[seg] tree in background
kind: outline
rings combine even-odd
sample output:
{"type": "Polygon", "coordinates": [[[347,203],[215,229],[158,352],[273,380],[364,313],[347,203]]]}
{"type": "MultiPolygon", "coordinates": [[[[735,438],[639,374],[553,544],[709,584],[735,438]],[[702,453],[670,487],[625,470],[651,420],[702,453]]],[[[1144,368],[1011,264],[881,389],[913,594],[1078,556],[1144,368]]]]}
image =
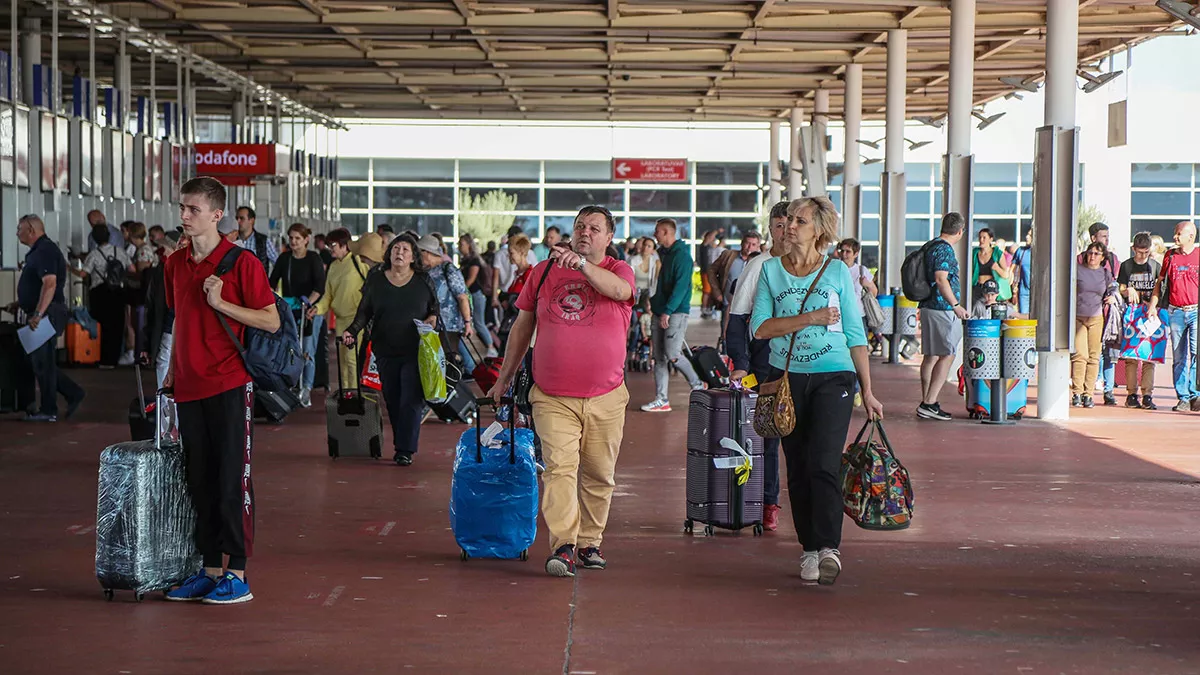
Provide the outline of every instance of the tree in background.
{"type": "Polygon", "coordinates": [[[518,200],[516,195],[511,195],[501,190],[492,190],[484,194],[472,196],[467,189],[461,189],[459,196],[459,204],[457,223],[459,234],[472,234],[482,251],[490,241],[499,242],[502,237],[513,224],[516,216],[509,212],[516,210],[518,200]]]}
{"type": "Polygon", "coordinates": [[[1077,246],[1081,253],[1090,243],[1090,238],[1089,229],[1092,224],[1099,222],[1106,222],[1106,217],[1097,207],[1085,204],[1081,202],[1078,206],[1077,211],[1077,246]]]}

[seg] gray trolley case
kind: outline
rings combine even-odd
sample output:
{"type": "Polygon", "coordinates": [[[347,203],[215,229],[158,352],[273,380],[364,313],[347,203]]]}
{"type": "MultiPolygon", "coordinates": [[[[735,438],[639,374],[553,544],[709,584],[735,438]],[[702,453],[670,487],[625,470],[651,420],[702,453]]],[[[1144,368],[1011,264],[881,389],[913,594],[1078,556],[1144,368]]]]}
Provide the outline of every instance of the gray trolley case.
{"type": "Polygon", "coordinates": [[[687,519],[684,524],[685,532],[692,533],[695,523],[705,524],[704,535],[711,536],[716,528],[738,530],[751,525],[756,536],[762,534],[764,487],[764,444],[753,428],[752,417],[757,396],[753,393],[725,389],[693,390],[690,400],[688,419],[686,479],[687,519]],[[719,445],[725,436],[749,450],[752,468],[749,479],[744,485],[739,485],[735,470],[716,468],[713,459],[741,456],[719,445]]]}
{"type": "Polygon", "coordinates": [[[341,374],[341,346],[337,347],[338,389],[326,396],[328,450],[330,457],[365,457],[380,458],[382,450],[382,419],[378,400],[364,395],[361,386],[361,372],[356,368],[355,389],[346,389],[341,374]]]}

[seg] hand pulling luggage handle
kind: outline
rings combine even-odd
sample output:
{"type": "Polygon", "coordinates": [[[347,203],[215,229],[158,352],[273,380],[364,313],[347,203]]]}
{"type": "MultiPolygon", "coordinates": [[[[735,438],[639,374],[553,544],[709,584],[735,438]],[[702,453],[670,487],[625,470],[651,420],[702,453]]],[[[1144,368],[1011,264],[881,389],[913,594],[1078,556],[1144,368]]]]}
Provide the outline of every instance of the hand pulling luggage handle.
{"type": "MultiPolygon", "coordinates": [[[[510,464],[515,464],[515,426],[517,411],[512,397],[502,397],[498,403],[493,397],[478,397],[475,404],[480,407],[489,405],[498,411],[500,405],[510,405],[509,429],[510,435],[510,464]]],[[[476,463],[482,463],[481,414],[475,414],[476,440],[476,463]]]]}

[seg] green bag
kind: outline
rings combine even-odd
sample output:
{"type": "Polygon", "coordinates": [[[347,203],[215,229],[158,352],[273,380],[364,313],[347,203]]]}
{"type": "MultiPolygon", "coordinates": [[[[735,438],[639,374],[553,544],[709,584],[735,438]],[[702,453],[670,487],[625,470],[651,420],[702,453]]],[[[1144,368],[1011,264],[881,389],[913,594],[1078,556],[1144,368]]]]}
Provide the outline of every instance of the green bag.
{"type": "Polygon", "coordinates": [[[440,338],[436,330],[423,322],[416,321],[419,338],[418,361],[419,371],[424,397],[427,402],[434,403],[443,403],[447,398],[447,383],[445,373],[445,356],[440,338]]]}

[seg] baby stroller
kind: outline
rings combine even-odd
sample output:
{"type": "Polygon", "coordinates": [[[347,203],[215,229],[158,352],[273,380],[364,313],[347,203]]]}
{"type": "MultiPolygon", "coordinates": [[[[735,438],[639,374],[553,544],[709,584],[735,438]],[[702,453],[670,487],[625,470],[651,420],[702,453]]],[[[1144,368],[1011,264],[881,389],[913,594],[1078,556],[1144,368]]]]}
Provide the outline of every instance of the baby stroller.
{"type": "Polygon", "coordinates": [[[638,304],[634,310],[627,340],[627,369],[631,372],[651,372],[651,337],[646,327],[647,321],[642,318],[649,316],[648,309],[638,304]]]}

